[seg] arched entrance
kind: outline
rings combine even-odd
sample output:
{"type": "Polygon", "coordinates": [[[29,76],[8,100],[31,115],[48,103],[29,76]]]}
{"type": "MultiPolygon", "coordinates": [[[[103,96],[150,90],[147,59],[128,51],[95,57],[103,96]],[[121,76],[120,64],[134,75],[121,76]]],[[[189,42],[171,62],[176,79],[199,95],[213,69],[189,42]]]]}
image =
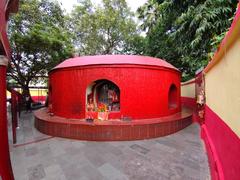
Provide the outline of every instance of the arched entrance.
{"type": "Polygon", "coordinates": [[[87,104],[92,103],[94,104],[95,110],[96,112],[98,109],[100,104],[104,104],[107,108],[108,111],[120,111],[120,90],[118,86],[112,82],[108,80],[102,79],[104,80],[99,80],[95,81],[88,86],[86,90],[86,102],[87,104]]]}
{"type": "Polygon", "coordinates": [[[172,84],[169,89],[168,96],[168,108],[171,109],[177,108],[177,96],[178,98],[177,93],[177,86],[176,88],[175,84],[172,84]]]}

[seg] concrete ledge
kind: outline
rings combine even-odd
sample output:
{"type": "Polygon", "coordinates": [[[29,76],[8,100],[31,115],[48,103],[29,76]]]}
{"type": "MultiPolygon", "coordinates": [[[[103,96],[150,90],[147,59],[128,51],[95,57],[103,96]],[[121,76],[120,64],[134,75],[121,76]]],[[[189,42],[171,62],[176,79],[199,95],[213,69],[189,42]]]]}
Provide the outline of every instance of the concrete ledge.
{"type": "Polygon", "coordinates": [[[154,138],[168,135],[176,132],[186,127],[192,123],[192,111],[189,109],[183,108],[182,112],[169,116],[161,117],[161,118],[134,120],[127,122],[119,120],[113,119],[115,120],[102,121],[96,120],[92,123],[85,122],[85,119],[68,119],[57,116],[51,116],[47,113],[47,109],[43,108],[35,112],[35,127],[41,132],[53,136],[68,138],[83,140],[98,141],[113,141],[136,140],[154,138]]]}

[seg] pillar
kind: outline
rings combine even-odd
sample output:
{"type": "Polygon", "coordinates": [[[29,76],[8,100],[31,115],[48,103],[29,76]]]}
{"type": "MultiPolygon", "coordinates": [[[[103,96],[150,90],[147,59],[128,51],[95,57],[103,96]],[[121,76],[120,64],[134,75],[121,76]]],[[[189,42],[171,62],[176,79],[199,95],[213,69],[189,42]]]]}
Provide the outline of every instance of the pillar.
{"type": "Polygon", "coordinates": [[[2,180],[14,180],[14,178],[11,165],[9,149],[8,138],[7,114],[6,103],[6,71],[8,63],[8,60],[5,56],[1,55],[0,56],[0,173],[2,180]]]}

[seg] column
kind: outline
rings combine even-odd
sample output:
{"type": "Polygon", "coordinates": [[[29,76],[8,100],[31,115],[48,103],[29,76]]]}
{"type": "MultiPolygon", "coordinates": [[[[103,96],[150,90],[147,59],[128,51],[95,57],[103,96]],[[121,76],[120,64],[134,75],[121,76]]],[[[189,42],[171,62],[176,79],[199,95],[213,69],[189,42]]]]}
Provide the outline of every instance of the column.
{"type": "Polygon", "coordinates": [[[7,116],[6,101],[6,71],[8,63],[8,59],[5,56],[1,55],[0,56],[0,175],[2,176],[2,180],[14,180],[14,178],[11,165],[9,150],[8,137],[7,116]]]}

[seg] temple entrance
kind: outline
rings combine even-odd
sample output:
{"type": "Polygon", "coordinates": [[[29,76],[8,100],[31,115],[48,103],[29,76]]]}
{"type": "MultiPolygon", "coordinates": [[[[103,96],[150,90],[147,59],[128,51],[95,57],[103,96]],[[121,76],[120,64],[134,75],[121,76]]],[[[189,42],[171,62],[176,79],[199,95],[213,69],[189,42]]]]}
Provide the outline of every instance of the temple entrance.
{"type": "Polygon", "coordinates": [[[101,111],[101,109],[98,109],[104,107],[105,109],[103,110],[114,111],[120,111],[120,90],[118,86],[112,82],[108,80],[97,80],[89,85],[87,88],[86,95],[86,100],[87,104],[88,104],[92,103],[94,107],[94,111],[101,111]]]}

